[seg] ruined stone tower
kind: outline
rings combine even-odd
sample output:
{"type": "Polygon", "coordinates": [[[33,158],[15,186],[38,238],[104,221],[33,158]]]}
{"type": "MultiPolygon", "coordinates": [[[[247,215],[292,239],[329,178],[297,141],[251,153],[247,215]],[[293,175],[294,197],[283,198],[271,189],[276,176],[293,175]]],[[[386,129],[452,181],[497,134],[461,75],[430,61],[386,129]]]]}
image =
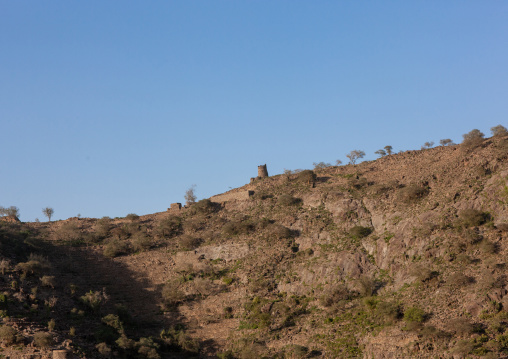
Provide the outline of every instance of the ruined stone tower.
{"type": "Polygon", "coordinates": [[[264,165],[262,165],[258,166],[258,178],[263,178],[268,177],[267,167],[265,163],[264,165]]]}

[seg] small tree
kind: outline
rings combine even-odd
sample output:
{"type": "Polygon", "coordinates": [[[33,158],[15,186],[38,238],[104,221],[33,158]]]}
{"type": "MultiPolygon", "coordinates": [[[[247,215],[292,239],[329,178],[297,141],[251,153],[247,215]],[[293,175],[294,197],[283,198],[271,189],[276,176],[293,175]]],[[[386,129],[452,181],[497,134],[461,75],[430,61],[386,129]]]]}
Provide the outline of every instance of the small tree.
{"type": "Polygon", "coordinates": [[[386,151],[387,155],[391,155],[393,152],[392,153],[393,147],[388,145],[389,146],[385,146],[384,149],[386,151]]]}
{"type": "Polygon", "coordinates": [[[0,215],[4,216],[8,216],[12,217],[19,218],[19,208],[18,208],[14,206],[10,206],[9,208],[0,207],[0,215]]]}
{"type": "Polygon", "coordinates": [[[385,150],[381,149],[375,152],[375,154],[379,155],[381,157],[386,156],[387,154],[385,150]]]}
{"type": "Polygon", "coordinates": [[[315,162],[313,163],[314,169],[314,170],[325,169],[323,168],[329,167],[332,165],[329,163],[321,162],[317,163],[315,162]]]}
{"type": "Polygon", "coordinates": [[[501,125],[496,125],[498,126],[493,127],[490,129],[493,136],[501,136],[508,135],[508,131],[505,127],[501,125]]]}
{"type": "Polygon", "coordinates": [[[338,159],[337,159],[335,163],[337,165],[335,166],[340,166],[342,163],[342,161],[338,159]]]}
{"type": "Polygon", "coordinates": [[[467,146],[474,146],[479,145],[482,141],[484,137],[483,133],[477,129],[473,129],[472,131],[463,135],[464,141],[463,139],[463,144],[467,146]]]}
{"type": "Polygon", "coordinates": [[[432,141],[428,142],[425,142],[421,149],[426,149],[431,148],[434,144],[434,142],[432,141]]]}
{"type": "Polygon", "coordinates": [[[51,218],[54,212],[55,211],[51,208],[49,207],[45,207],[47,208],[42,209],[42,213],[47,217],[49,222],[51,221],[51,218]]]}
{"type": "Polygon", "coordinates": [[[197,198],[195,194],[195,189],[196,185],[192,185],[185,193],[184,199],[186,200],[186,204],[189,205],[195,203],[197,198]]]}
{"type": "Polygon", "coordinates": [[[440,145],[443,146],[447,146],[454,145],[453,141],[450,139],[441,139],[440,141],[440,145]]]}
{"type": "Polygon", "coordinates": [[[365,152],[360,150],[354,150],[345,156],[349,158],[351,164],[355,165],[357,160],[362,158],[365,156],[365,152]]]}

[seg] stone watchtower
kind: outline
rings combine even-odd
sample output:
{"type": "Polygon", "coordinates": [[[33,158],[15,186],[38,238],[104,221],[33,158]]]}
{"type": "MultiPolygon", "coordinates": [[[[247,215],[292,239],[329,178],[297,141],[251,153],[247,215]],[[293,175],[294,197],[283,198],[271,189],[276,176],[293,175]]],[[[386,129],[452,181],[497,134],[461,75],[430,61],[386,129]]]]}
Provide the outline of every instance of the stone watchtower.
{"type": "Polygon", "coordinates": [[[263,178],[268,177],[267,167],[265,163],[264,165],[262,165],[258,166],[258,178],[263,178]]]}

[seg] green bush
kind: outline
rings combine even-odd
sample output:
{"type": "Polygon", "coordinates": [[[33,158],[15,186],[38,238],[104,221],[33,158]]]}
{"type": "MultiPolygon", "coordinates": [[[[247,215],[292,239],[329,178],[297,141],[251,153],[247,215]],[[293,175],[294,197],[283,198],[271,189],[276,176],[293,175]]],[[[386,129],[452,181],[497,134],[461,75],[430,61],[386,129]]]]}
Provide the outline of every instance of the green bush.
{"type": "Polygon", "coordinates": [[[426,313],[420,308],[416,306],[415,306],[408,308],[404,313],[404,321],[408,322],[409,323],[413,322],[418,323],[425,321],[426,317],[426,313]]]}
{"type": "Polygon", "coordinates": [[[375,310],[375,315],[379,318],[384,322],[392,322],[397,320],[400,316],[400,310],[399,306],[395,303],[391,302],[384,302],[380,301],[382,302],[377,303],[375,310]]]}

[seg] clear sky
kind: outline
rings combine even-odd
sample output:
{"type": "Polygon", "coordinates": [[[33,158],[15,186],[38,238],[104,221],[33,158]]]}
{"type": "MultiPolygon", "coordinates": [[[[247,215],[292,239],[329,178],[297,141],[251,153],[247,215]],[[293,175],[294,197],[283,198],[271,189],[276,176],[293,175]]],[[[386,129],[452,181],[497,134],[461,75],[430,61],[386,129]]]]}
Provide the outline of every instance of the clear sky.
{"type": "Polygon", "coordinates": [[[80,214],[84,217],[123,216],[129,213],[146,214],[165,210],[171,202],[183,202],[184,191],[195,183],[198,200],[243,185],[257,174],[257,165],[266,163],[270,174],[282,173],[284,169],[313,168],[313,162],[347,162],[345,154],[357,148],[366,152],[365,160],[376,159],[375,150],[391,144],[395,151],[418,149],[426,142],[449,138],[460,143],[463,134],[476,127],[490,137],[490,127],[500,124],[508,126],[508,1],[406,1],[301,1],[297,0],[139,1],[22,1],[0,0],[0,140],[3,148],[0,165],[0,206],[18,206],[23,221],[43,220],[42,207],[54,207],[54,219],[63,219],[80,214]]]}

